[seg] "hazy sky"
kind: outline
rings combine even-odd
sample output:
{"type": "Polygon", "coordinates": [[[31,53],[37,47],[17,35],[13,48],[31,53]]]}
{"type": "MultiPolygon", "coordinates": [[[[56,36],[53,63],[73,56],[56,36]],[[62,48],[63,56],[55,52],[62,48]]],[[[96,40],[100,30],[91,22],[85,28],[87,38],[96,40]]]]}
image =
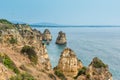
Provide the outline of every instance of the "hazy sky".
{"type": "Polygon", "coordinates": [[[120,25],[120,0],[0,0],[0,18],[4,18],[9,20],[20,21],[26,22],[29,23],[36,23],[45,22],[61,24],[79,25],[120,25]]]}

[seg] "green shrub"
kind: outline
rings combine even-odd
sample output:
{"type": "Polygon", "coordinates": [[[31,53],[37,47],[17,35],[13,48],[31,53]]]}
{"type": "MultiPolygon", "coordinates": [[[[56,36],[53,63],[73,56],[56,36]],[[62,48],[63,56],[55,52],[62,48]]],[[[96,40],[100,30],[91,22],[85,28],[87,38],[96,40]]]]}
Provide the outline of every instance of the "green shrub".
{"type": "Polygon", "coordinates": [[[56,78],[53,74],[49,73],[48,75],[51,79],[56,80],[56,78]]]}
{"type": "Polygon", "coordinates": [[[12,38],[8,40],[10,41],[9,42],[12,44],[16,44],[17,42],[17,38],[10,37],[12,38]]]}
{"type": "Polygon", "coordinates": [[[87,79],[89,79],[90,78],[90,74],[86,74],[87,79]]]}
{"type": "Polygon", "coordinates": [[[33,62],[35,64],[37,64],[38,58],[38,57],[35,51],[34,52],[34,47],[32,47],[25,45],[21,50],[22,55],[23,54],[25,53],[29,56],[28,57],[32,63],[33,62]]]}
{"type": "Polygon", "coordinates": [[[86,71],[87,69],[88,68],[84,67],[83,68],[79,70],[77,76],[76,75],[75,79],[79,76],[83,74],[84,75],[86,75],[86,71]]]}
{"type": "Polygon", "coordinates": [[[2,43],[2,38],[0,38],[0,43],[2,43]]]}
{"type": "Polygon", "coordinates": [[[12,29],[16,29],[15,28],[13,25],[9,24],[5,24],[0,26],[0,30],[12,29]]]}
{"type": "Polygon", "coordinates": [[[12,23],[5,19],[0,19],[0,23],[7,24],[12,24],[12,23]]]}
{"type": "Polygon", "coordinates": [[[78,59],[79,62],[82,62],[80,61],[82,60],[78,59]]]}
{"type": "Polygon", "coordinates": [[[56,70],[55,73],[56,77],[57,76],[62,80],[67,80],[65,76],[60,70],[56,70]]]}
{"type": "Polygon", "coordinates": [[[98,68],[104,67],[104,68],[108,66],[104,64],[101,60],[96,57],[96,58],[93,59],[93,64],[92,62],[93,66],[93,67],[98,68]]]}
{"type": "Polygon", "coordinates": [[[0,58],[3,64],[7,67],[12,70],[17,74],[19,74],[20,73],[18,69],[14,63],[8,56],[4,54],[3,56],[1,55],[0,54],[0,58]]]}
{"type": "Polygon", "coordinates": [[[31,75],[27,73],[22,73],[24,74],[19,74],[16,76],[11,77],[10,80],[35,80],[35,78],[31,75]]]}
{"type": "Polygon", "coordinates": [[[2,23],[1,27],[0,25],[0,30],[13,29],[15,28],[13,24],[5,19],[0,19],[0,23],[2,23]]]}

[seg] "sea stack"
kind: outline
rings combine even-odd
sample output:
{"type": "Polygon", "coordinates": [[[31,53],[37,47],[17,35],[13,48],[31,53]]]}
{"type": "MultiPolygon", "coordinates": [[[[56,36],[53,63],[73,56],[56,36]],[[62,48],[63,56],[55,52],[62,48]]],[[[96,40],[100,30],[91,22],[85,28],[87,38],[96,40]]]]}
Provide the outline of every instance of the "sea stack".
{"type": "Polygon", "coordinates": [[[47,29],[45,29],[43,33],[43,40],[46,41],[51,41],[52,40],[52,36],[49,30],[47,29]]]}
{"type": "Polygon", "coordinates": [[[83,66],[81,61],[79,60],[78,59],[73,51],[69,48],[65,48],[61,54],[58,65],[59,66],[55,67],[55,70],[57,70],[61,71],[64,75],[72,77],[75,77],[77,75],[79,68],[80,70],[83,66]]]}
{"type": "Polygon", "coordinates": [[[90,74],[90,79],[93,80],[112,80],[112,74],[109,72],[108,65],[104,64],[99,58],[95,57],[91,63],[88,67],[88,71],[87,69],[88,74],[90,74]]]}
{"type": "Polygon", "coordinates": [[[93,57],[93,60],[90,64],[86,70],[85,74],[83,76],[83,74],[78,77],[77,80],[112,80],[112,74],[109,72],[108,65],[104,64],[99,58],[95,57],[94,59],[93,57]]]}
{"type": "Polygon", "coordinates": [[[63,45],[67,43],[66,36],[67,35],[63,32],[61,30],[58,34],[58,36],[56,40],[56,44],[58,44],[63,45]]]}

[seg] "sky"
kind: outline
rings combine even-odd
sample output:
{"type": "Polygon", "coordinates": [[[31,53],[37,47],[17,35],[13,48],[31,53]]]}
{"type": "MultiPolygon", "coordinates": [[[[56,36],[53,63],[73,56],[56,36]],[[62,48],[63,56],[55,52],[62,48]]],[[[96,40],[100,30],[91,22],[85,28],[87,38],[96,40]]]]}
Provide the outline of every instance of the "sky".
{"type": "Polygon", "coordinates": [[[39,23],[43,22],[59,24],[68,25],[120,25],[120,0],[0,0],[0,18],[9,19],[7,20],[14,21],[20,21],[28,23],[39,23]]]}

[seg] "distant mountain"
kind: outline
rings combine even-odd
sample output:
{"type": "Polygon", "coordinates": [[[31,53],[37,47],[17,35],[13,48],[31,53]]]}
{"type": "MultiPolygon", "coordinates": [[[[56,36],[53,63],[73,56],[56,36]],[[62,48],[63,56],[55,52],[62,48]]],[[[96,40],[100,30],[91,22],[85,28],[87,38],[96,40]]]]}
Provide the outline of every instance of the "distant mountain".
{"type": "Polygon", "coordinates": [[[27,23],[20,21],[10,21],[14,24],[27,24],[27,23]]]}
{"type": "MultiPolygon", "coordinates": [[[[42,23],[37,23],[29,24],[29,25],[33,27],[120,27],[119,25],[63,25],[54,23],[44,22],[40,22],[42,23]]],[[[14,24],[18,24],[16,23],[21,24],[27,24],[29,23],[27,23],[20,21],[10,21],[14,24]]]]}
{"type": "Polygon", "coordinates": [[[44,27],[57,26],[61,26],[61,25],[53,23],[46,23],[42,22],[44,23],[35,23],[30,25],[33,26],[37,26],[37,27],[39,26],[42,27],[40,26],[44,27]]]}

